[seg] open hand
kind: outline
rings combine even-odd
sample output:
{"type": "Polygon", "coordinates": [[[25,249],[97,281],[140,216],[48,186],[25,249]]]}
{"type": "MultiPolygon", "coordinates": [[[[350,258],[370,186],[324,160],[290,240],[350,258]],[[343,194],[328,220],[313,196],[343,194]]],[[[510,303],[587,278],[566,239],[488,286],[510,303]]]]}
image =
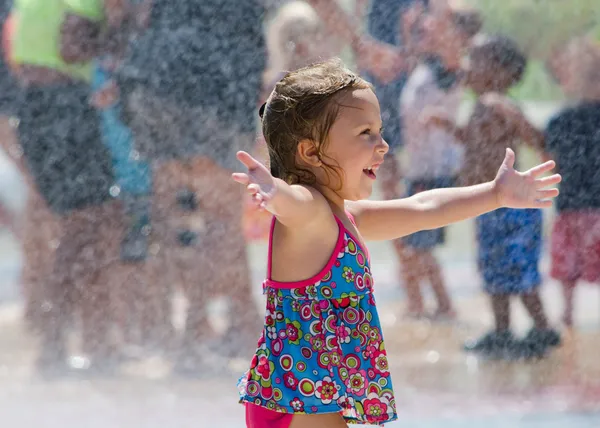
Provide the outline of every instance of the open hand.
{"type": "Polygon", "coordinates": [[[275,180],[266,167],[261,163],[246,152],[241,151],[236,154],[238,159],[248,168],[248,173],[233,173],[232,177],[234,181],[246,186],[248,192],[251,196],[253,204],[262,209],[266,209],[268,202],[272,199],[275,194],[276,190],[275,180]]]}
{"type": "Polygon", "coordinates": [[[514,169],[515,158],[515,154],[511,149],[507,149],[505,158],[500,168],[494,181],[496,188],[498,200],[501,206],[515,208],[546,208],[552,206],[552,199],[556,197],[559,193],[558,188],[552,187],[561,181],[561,176],[558,174],[542,177],[543,174],[552,170],[555,166],[555,161],[547,161],[532,168],[525,172],[519,172],[514,169]]]}

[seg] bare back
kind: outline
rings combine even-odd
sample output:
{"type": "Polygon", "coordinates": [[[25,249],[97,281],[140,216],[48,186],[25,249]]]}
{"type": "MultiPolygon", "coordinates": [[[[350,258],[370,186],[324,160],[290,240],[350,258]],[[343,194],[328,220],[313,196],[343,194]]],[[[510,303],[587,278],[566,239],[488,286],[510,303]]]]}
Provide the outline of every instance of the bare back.
{"type": "Polygon", "coordinates": [[[465,129],[465,152],[464,163],[459,178],[460,186],[468,186],[494,180],[498,166],[503,162],[506,148],[515,149],[519,142],[518,130],[514,124],[493,108],[478,101],[465,129]]]}
{"type": "Polygon", "coordinates": [[[337,216],[347,231],[360,238],[360,234],[354,224],[349,221],[345,213],[336,213],[328,209],[329,213],[303,228],[288,228],[276,221],[272,226],[272,241],[270,248],[271,265],[270,270],[270,279],[280,282],[297,282],[306,280],[315,276],[326,266],[335,248],[339,235],[343,232],[335,219],[337,216]]]}

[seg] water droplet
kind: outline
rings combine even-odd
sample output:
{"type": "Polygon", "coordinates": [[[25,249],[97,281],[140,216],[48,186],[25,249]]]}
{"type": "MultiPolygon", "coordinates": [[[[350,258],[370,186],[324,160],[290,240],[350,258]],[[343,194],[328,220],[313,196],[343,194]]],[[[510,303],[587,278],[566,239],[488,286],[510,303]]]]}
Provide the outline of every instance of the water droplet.
{"type": "Polygon", "coordinates": [[[23,148],[18,144],[12,144],[9,149],[9,153],[12,157],[17,159],[22,157],[24,153],[23,150],[23,148]]]}
{"type": "Polygon", "coordinates": [[[159,253],[160,249],[160,245],[156,243],[149,245],[149,250],[150,254],[155,255],[156,255],[159,253]]]}
{"type": "Polygon", "coordinates": [[[436,351],[429,351],[427,354],[426,359],[429,363],[433,364],[437,363],[440,359],[440,354],[436,351]]]}
{"type": "Polygon", "coordinates": [[[79,356],[74,356],[69,359],[70,366],[76,369],[85,369],[89,368],[90,364],[90,361],[86,358],[79,356]]]}
{"type": "Polygon", "coordinates": [[[9,124],[12,128],[16,128],[19,126],[20,120],[16,117],[10,117],[8,122],[9,124]]]}
{"type": "Polygon", "coordinates": [[[118,197],[121,191],[120,187],[116,185],[114,185],[110,187],[109,192],[112,197],[118,197]]]}
{"type": "Polygon", "coordinates": [[[470,355],[466,357],[466,362],[467,370],[470,374],[474,374],[478,372],[479,366],[479,362],[478,358],[472,355],[470,355]]]}

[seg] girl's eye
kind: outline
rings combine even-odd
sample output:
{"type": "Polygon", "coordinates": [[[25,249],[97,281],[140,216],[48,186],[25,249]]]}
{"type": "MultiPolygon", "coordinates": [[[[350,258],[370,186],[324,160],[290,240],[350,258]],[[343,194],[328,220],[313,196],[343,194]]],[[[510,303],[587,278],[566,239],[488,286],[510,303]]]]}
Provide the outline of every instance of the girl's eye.
{"type": "Polygon", "coordinates": [[[371,133],[371,129],[367,129],[363,131],[362,130],[361,135],[370,135],[371,133]]]}

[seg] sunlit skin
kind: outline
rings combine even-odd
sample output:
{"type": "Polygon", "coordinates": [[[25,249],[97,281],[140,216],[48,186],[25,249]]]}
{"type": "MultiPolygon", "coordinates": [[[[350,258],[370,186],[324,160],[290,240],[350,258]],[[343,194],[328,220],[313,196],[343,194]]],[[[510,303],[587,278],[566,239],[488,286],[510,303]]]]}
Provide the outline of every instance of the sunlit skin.
{"type": "MultiPolygon", "coordinates": [[[[370,89],[357,89],[336,95],[334,101],[343,106],[330,131],[321,158],[315,141],[299,141],[296,154],[296,165],[312,170],[318,180],[316,186],[290,185],[280,179],[272,177],[268,169],[246,152],[238,152],[238,158],[247,169],[245,173],[233,173],[232,178],[244,186],[256,205],[272,213],[277,219],[272,238],[272,279],[281,282],[304,280],[319,272],[331,255],[339,230],[332,214],[338,216],[347,228],[362,240],[391,240],[420,230],[439,227],[506,206],[518,208],[550,206],[558,190],[552,187],[562,179],[559,175],[541,176],[555,167],[551,160],[522,173],[513,169],[515,156],[513,151],[507,149],[505,158],[494,181],[464,188],[440,189],[420,193],[410,198],[385,201],[366,200],[371,194],[376,175],[388,149],[387,143],[381,137],[381,120],[377,98],[370,89]],[[342,181],[326,167],[324,163],[337,165],[342,181]],[[350,221],[347,212],[355,217],[357,228],[350,221]]],[[[292,426],[299,427],[319,426],[324,427],[345,426],[341,415],[325,415],[294,416],[292,426]]]]}
{"type": "Polygon", "coordinates": [[[345,200],[355,201],[367,198],[371,196],[378,168],[380,167],[389,148],[382,136],[382,123],[379,102],[371,89],[362,89],[343,94],[337,101],[342,108],[337,119],[330,132],[324,152],[324,162],[335,165],[343,172],[343,179],[332,173],[327,169],[322,167],[321,161],[314,159],[313,148],[313,143],[308,141],[302,142],[299,148],[299,160],[309,168],[316,175],[318,183],[315,187],[330,201],[343,210],[345,200]]]}

